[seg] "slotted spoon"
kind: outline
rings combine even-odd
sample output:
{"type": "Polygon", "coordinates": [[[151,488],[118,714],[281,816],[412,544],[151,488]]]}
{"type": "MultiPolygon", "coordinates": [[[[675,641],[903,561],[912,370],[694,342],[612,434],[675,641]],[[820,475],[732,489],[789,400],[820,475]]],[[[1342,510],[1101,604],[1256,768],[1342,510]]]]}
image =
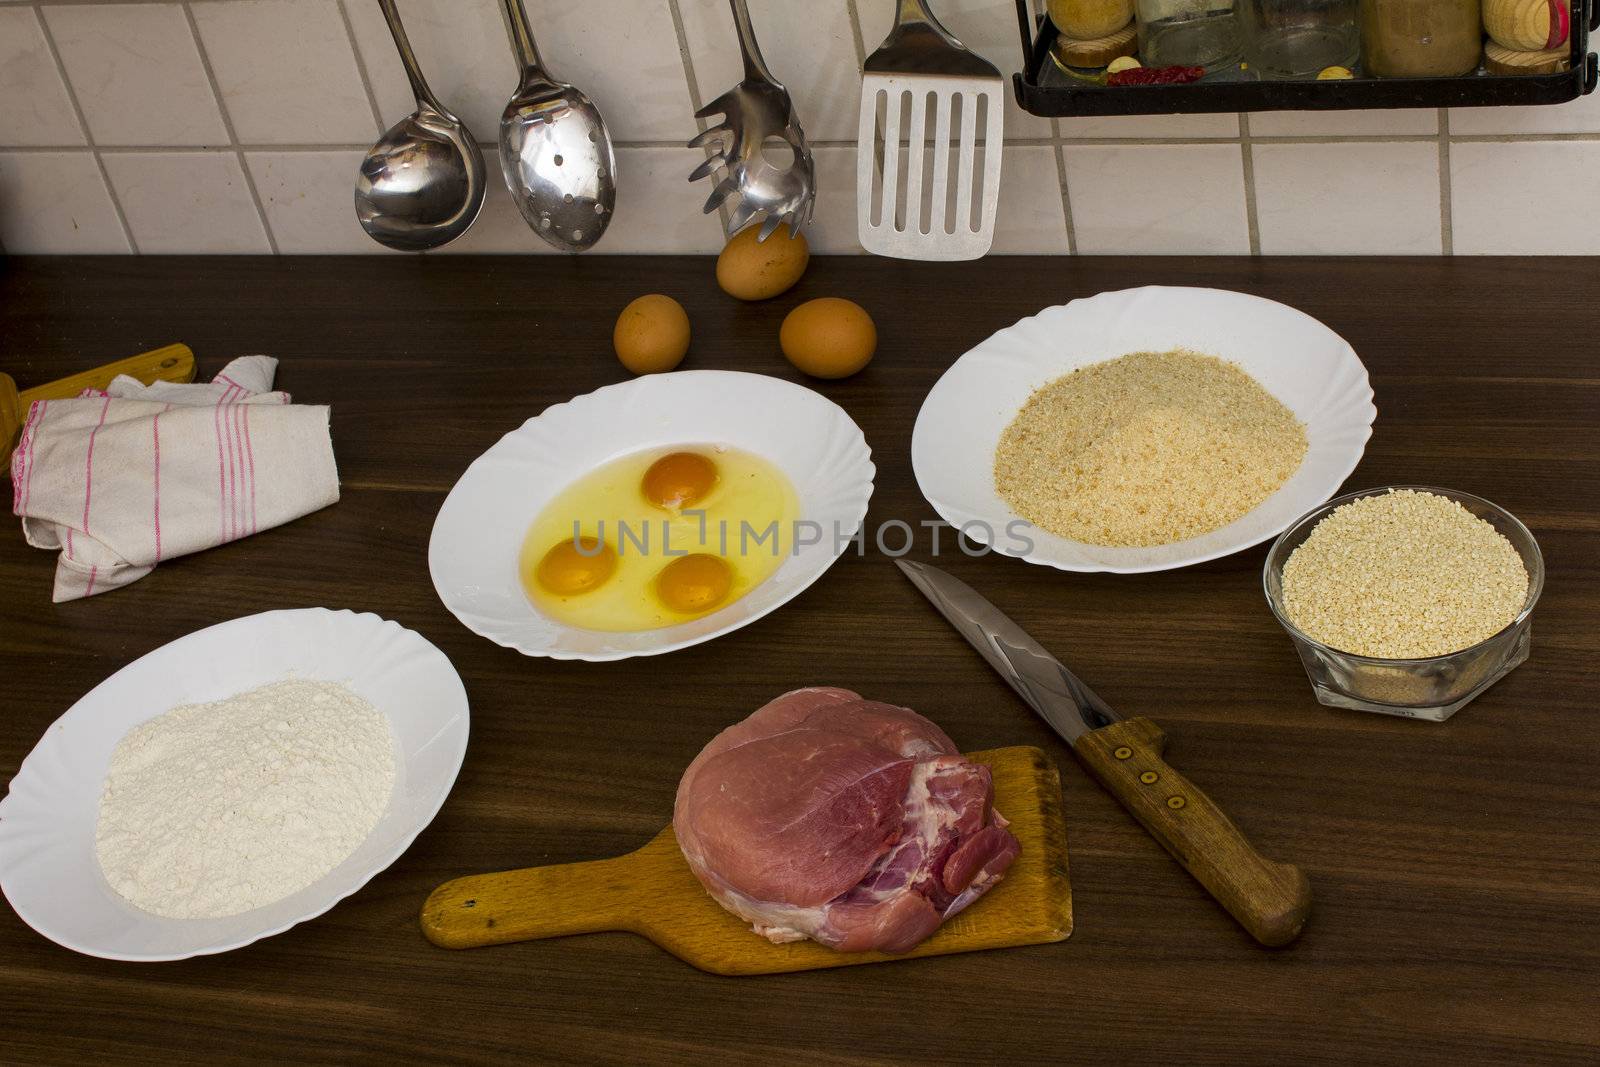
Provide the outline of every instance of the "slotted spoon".
{"type": "Polygon", "coordinates": [[[997,68],[962,44],[937,20],[924,0],[896,0],[896,24],[883,43],[864,63],[858,137],[858,238],[866,251],[890,257],[927,260],[962,260],[982,257],[992,245],[1001,163],[1004,82],[997,68]]]}
{"type": "Polygon", "coordinates": [[[519,211],[532,230],[546,242],[563,251],[580,252],[592,247],[603,235],[614,216],[616,196],[616,165],[612,143],[600,112],[587,95],[571,85],[552,78],[543,65],[521,0],[502,0],[521,72],[519,86],[502,113],[499,137],[499,154],[504,177],[519,211]]]}

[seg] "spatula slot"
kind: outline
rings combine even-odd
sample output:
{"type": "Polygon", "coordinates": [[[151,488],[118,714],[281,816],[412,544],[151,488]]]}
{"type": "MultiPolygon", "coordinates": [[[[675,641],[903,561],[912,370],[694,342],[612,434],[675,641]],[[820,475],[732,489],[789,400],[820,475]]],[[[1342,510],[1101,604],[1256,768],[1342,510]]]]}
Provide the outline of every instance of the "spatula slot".
{"type": "Polygon", "coordinates": [[[954,86],[929,88],[925,81],[909,86],[885,78],[886,84],[863,95],[861,143],[872,145],[871,156],[858,162],[859,215],[863,245],[872,251],[886,251],[892,245],[944,242],[948,254],[930,254],[925,258],[966,258],[983,253],[991,238],[999,172],[999,107],[992,92],[954,86]]]}

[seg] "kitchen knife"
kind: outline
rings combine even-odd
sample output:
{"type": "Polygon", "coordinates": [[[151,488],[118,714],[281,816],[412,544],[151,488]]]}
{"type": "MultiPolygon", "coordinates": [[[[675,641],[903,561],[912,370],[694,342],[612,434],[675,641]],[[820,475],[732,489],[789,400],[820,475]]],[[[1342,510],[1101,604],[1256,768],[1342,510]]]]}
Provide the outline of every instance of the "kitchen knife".
{"type": "Polygon", "coordinates": [[[1298,867],[1269,860],[1255,850],[1232,821],[1210,799],[1164,762],[1165,735],[1149,718],[1124,719],[1005,614],[963,582],[932,566],[896,559],[901,570],[1006,681],[1069,745],[1091,774],[1131,812],[1149,832],[1258,942],[1272,947],[1287,944],[1301,933],[1311,905],[1309,880],[1298,867]]]}

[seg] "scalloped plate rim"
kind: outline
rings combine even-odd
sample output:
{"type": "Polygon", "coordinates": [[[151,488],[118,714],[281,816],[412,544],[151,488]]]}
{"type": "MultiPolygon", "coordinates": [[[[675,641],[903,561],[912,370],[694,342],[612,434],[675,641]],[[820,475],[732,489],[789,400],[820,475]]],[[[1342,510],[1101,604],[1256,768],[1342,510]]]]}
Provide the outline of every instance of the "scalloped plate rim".
{"type": "MultiPolygon", "coordinates": [[[[1368,370],[1347,340],[1320,320],[1295,307],[1251,293],[1212,287],[1149,285],[1095,293],[1046,307],[992,333],[951,363],[924,398],[913,427],[911,447],[914,478],[922,495],[945,522],[957,527],[974,520],[994,524],[994,516],[974,513],[947,501],[928,484],[917,440],[928,431],[924,417],[937,392],[966,360],[1004,357],[1003,346],[1013,342],[1014,334],[1045,315],[1067,314],[1075,305],[1084,311],[1093,303],[1129,302],[1144,294],[1159,296],[1165,292],[1216,295],[1229,299],[1238,298],[1289,311],[1335,339],[1342,348],[1339,354],[1360,375],[1349,384],[1359,382],[1363,392],[1355,407],[1366,418],[1346,457],[1331,469],[1338,472],[1336,480],[1296,515],[1330,500],[1360,464],[1378,412],[1368,370]]],[[[990,542],[981,528],[965,536],[999,554],[1070,573],[1140,574],[1179,569],[1223,558],[1271,540],[1297,520],[1292,515],[1274,529],[1271,523],[1263,532],[1253,532],[1217,548],[1165,561],[1114,563],[1067,560],[1037,552],[1019,553],[990,542]]],[[[1055,369],[1055,376],[1102,360],[1068,362],[1055,369]]],[[[1242,522],[1263,505],[1259,505],[1233,522],[1242,522]]],[[[1008,510],[1001,522],[1021,518],[1008,510]]],[[[1201,537],[1228,529],[1224,526],[1201,537]]],[[[1105,548],[1080,542],[1090,548],[1105,548]]]]}
{"type": "MultiPolygon", "coordinates": [[[[57,945],[87,956],[121,962],[168,962],[230,952],[283,933],[300,924],[317,919],[359,891],[400,859],[444,807],[463,766],[470,733],[470,702],[459,674],[443,651],[418,632],[374,612],[318,607],[274,609],[228,619],[188,632],[125,663],[77,699],[67,710],[46,726],[40,738],[19,765],[0,801],[0,831],[8,808],[21,806],[17,784],[31,788],[33,779],[46,773],[39,769],[54,731],[104,690],[115,686],[119,679],[142,661],[201,635],[229,628],[249,629],[249,624],[271,617],[301,614],[317,614],[351,620],[376,620],[379,625],[391,625],[435,652],[460,692],[460,707],[451,714],[461,721],[460,744],[450,760],[452,765],[432,806],[373,866],[348,880],[348,887],[296,918],[277,923],[241,938],[183,951],[134,953],[105,951],[43,929],[13,898],[10,882],[16,868],[7,855],[7,834],[0,832],[0,892],[26,926],[57,945]]],[[[335,872],[330,872],[293,896],[311,889],[335,872]]],[[[162,922],[183,922],[154,915],[150,918],[162,922]]]]}
{"type": "MultiPolygon", "coordinates": [[[[848,435],[842,457],[857,478],[832,490],[831,499],[851,518],[853,536],[865,520],[874,490],[877,470],[863,431],[848,412],[834,400],[806,386],[773,375],[709,368],[646,375],[606,385],[548,406],[503,435],[474,459],[453,485],[436,515],[428,543],[429,575],[440,601],[464,627],[494,644],[531,657],[570,662],[608,662],[666,654],[717,639],[752,624],[791,602],[823,577],[843,554],[843,548],[830,554],[824,563],[794,578],[783,595],[755,611],[715,629],[642,648],[587,651],[532,646],[504,632],[499,620],[452,601],[442,586],[435,556],[440,550],[440,523],[479,465],[505,459],[495,454],[515,447],[521,439],[535,433],[541,420],[559,421],[576,408],[595,407],[596,401],[621,403],[667,379],[714,383],[732,380],[750,381],[753,386],[800,390],[826,406],[825,410],[848,435]]],[[[643,442],[612,451],[612,459],[669,443],[643,442]]],[[[664,633],[693,621],[642,633],[664,633]]],[[[682,439],[683,444],[705,444],[706,438],[682,439]]],[[[569,629],[551,621],[558,632],[569,629]]]]}

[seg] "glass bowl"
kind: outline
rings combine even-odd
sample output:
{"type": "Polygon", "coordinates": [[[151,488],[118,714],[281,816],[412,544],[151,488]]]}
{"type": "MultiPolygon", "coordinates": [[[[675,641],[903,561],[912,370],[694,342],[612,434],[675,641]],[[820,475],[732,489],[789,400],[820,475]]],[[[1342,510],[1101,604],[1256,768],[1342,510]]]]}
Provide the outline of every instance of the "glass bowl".
{"type": "Polygon", "coordinates": [[[1532,613],[1545,581],[1542,554],[1531,532],[1513,515],[1491,502],[1470,494],[1428,486],[1398,485],[1350,493],[1331,500],[1301,517],[1279,536],[1266,557],[1263,579],[1266,598],[1274,615],[1292,639],[1319,702],[1326,705],[1434,721],[1444,721],[1525,660],[1529,654],[1532,613]],[[1453,653],[1420,659],[1383,659],[1345,652],[1328,646],[1300,631],[1288,618],[1282,602],[1282,570],[1289,557],[1326,515],[1348,502],[1400,489],[1425,492],[1451,499],[1504,535],[1520,555],[1529,577],[1528,593],[1518,614],[1505,628],[1479,643],[1453,653]]]}

